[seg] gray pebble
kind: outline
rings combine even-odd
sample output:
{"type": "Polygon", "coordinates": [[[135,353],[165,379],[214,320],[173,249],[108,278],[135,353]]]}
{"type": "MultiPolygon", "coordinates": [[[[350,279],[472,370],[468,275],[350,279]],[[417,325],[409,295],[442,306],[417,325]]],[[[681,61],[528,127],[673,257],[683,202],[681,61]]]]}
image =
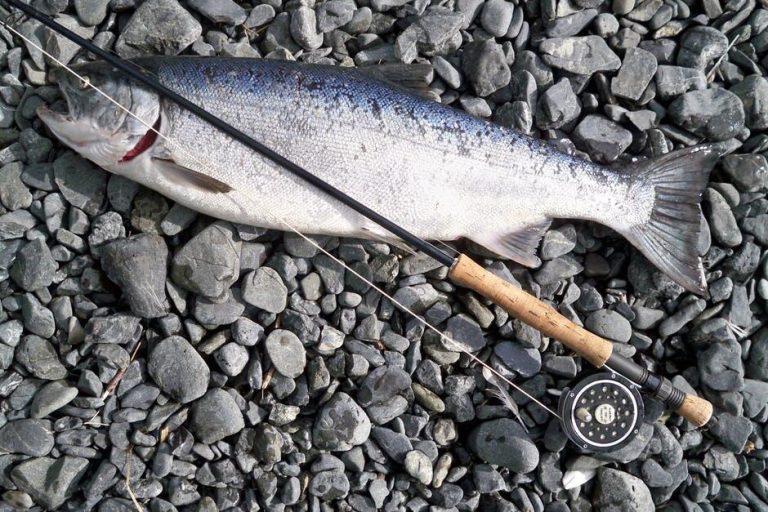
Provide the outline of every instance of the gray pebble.
{"type": "Polygon", "coordinates": [[[185,339],[178,336],[172,336],[161,341],[149,354],[147,365],[147,371],[163,392],[172,398],[182,403],[188,403],[204,395],[208,386],[210,374],[208,366],[196,350],[185,339]]]}
{"type": "Polygon", "coordinates": [[[723,141],[735,136],[744,128],[745,118],[743,104],[737,96],[729,91],[721,89],[708,89],[700,91],[691,91],[678,98],[669,106],[668,113],[672,121],[679,126],[696,134],[707,138],[712,141],[723,141]]]}
{"type": "Polygon", "coordinates": [[[491,39],[481,42],[471,43],[465,47],[462,60],[462,70],[472,85],[476,94],[481,97],[485,97],[509,84],[511,77],[511,73],[501,46],[491,39]]]}
{"type": "Polygon", "coordinates": [[[175,0],[148,0],[139,6],[128,21],[119,36],[115,45],[115,50],[121,57],[130,58],[149,54],[172,55],[177,55],[199,38],[202,33],[202,28],[199,22],[175,0]]]}
{"type": "Polygon", "coordinates": [[[267,336],[265,343],[265,348],[275,369],[283,375],[290,378],[297,378],[302,374],[306,365],[306,352],[300,340],[293,332],[286,330],[276,329],[267,336]]]}
{"type": "Polygon", "coordinates": [[[598,115],[588,115],[578,124],[573,133],[574,142],[582,149],[598,160],[604,162],[613,162],[629,147],[633,140],[631,132],[627,130],[610,120],[598,115]]]}
{"type": "Polygon", "coordinates": [[[106,197],[106,174],[78,155],[68,152],[55,160],[53,166],[55,181],[64,198],[72,205],[82,210],[89,215],[97,215],[106,197]]]}
{"type": "Polygon", "coordinates": [[[149,234],[141,234],[113,241],[102,247],[102,267],[108,278],[119,286],[125,299],[133,313],[143,318],[155,318],[165,315],[169,308],[165,287],[168,255],[168,250],[164,240],[160,236],[149,234]]]}
{"type": "Polygon", "coordinates": [[[247,303],[271,313],[277,313],[281,312],[285,309],[287,302],[287,289],[281,277],[274,269],[267,267],[260,267],[246,276],[243,281],[243,300],[247,303]]]}
{"type": "Polygon", "coordinates": [[[600,508],[631,511],[636,512],[649,512],[656,509],[649,489],[642,480],[626,472],[608,468],[601,468],[598,472],[597,486],[593,500],[600,508]]]}
{"type": "Polygon", "coordinates": [[[10,276],[18,286],[27,291],[33,291],[50,286],[54,279],[58,266],[52,257],[51,252],[47,245],[43,239],[37,239],[28,243],[19,250],[15,261],[10,270],[10,276]]]}
{"type": "Polygon", "coordinates": [[[482,460],[490,464],[503,466],[517,473],[528,473],[537,467],[539,462],[539,454],[538,450],[522,427],[516,421],[506,418],[483,422],[470,433],[468,443],[473,452],[482,460]]]}
{"type": "Polygon", "coordinates": [[[23,338],[16,350],[15,358],[31,375],[40,379],[51,380],[59,380],[66,377],[67,371],[61,363],[53,346],[47,341],[35,335],[28,335],[23,338]]]}
{"type": "Polygon", "coordinates": [[[65,455],[56,459],[47,457],[34,458],[27,460],[13,468],[10,475],[13,482],[19,489],[28,493],[36,503],[49,510],[56,509],[66,502],[68,498],[78,490],[78,484],[85,474],[89,463],[87,459],[65,455]]]}
{"type": "Polygon", "coordinates": [[[71,402],[78,394],[78,389],[69,385],[64,381],[53,381],[40,388],[33,398],[30,410],[30,414],[32,418],[43,418],[71,402]]]}
{"type": "Polygon", "coordinates": [[[174,255],[171,268],[171,277],[175,283],[194,293],[214,299],[221,299],[226,292],[239,278],[241,242],[235,240],[235,232],[231,225],[221,222],[216,222],[207,227],[190,240],[174,255]]]}
{"type": "Polygon", "coordinates": [[[316,417],[313,430],[313,442],[318,449],[332,451],[345,451],[363,443],[368,439],[371,431],[371,422],[361,407],[348,395],[342,392],[337,392],[322,408],[316,417]]]}
{"type": "Polygon", "coordinates": [[[47,455],[53,449],[54,443],[54,438],[50,430],[50,423],[39,419],[18,419],[20,420],[10,421],[0,428],[0,451],[8,453],[28,455],[32,457],[39,457],[47,455]]]}
{"type": "Polygon", "coordinates": [[[611,90],[615,96],[630,99],[636,101],[641,97],[656,73],[657,69],[657,64],[656,59],[651,53],[639,48],[629,48],[626,53],[623,61],[622,66],[617,75],[611,82],[611,90]]]}
{"type": "Polygon", "coordinates": [[[239,432],[245,427],[243,416],[236,402],[229,393],[221,389],[211,389],[201,398],[193,404],[190,413],[189,428],[199,441],[205,443],[214,443],[239,432]]]}
{"type": "Polygon", "coordinates": [[[228,25],[241,25],[246,19],[246,11],[232,0],[189,0],[188,5],[195,10],[214,23],[218,23],[228,25]]]}
{"type": "Polygon", "coordinates": [[[554,38],[543,41],[539,49],[545,62],[550,66],[576,74],[587,75],[602,71],[614,71],[619,69],[621,65],[621,60],[608,46],[603,39],[598,36],[585,36],[581,37],[554,38]]]}
{"type": "Polygon", "coordinates": [[[707,72],[711,64],[725,52],[728,47],[729,43],[728,39],[725,34],[714,28],[703,26],[695,26],[684,33],[680,41],[680,47],[677,58],[677,64],[684,67],[694,68],[707,72]]]}

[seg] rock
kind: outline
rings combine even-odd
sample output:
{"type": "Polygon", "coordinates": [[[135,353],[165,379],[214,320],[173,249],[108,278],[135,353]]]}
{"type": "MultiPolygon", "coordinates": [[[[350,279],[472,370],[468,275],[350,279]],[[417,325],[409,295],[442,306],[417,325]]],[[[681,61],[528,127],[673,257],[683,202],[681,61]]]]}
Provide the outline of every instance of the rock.
{"type": "Polygon", "coordinates": [[[586,328],[599,336],[606,338],[610,340],[625,343],[629,341],[632,335],[632,328],[630,322],[623,316],[615,311],[602,309],[591,313],[584,324],[586,328]]]}
{"type": "Polygon", "coordinates": [[[325,501],[331,501],[346,497],[350,490],[350,484],[349,480],[343,471],[323,471],[314,475],[309,483],[308,491],[311,495],[316,496],[325,501]]]}
{"type": "Polygon", "coordinates": [[[349,22],[353,19],[357,7],[353,1],[347,0],[329,0],[318,5],[316,9],[317,23],[319,32],[327,33],[341,27],[349,22]]]}
{"type": "Polygon", "coordinates": [[[241,298],[239,289],[234,288],[226,291],[223,299],[216,301],[203,297],[198,297],[195,302],[194,307],[192,312],[195,319],[201,324],[210,328],[214,328],[217,326],[231,324],[241,317],[245,309],[245,305],[241,298]]]}
{"type": "Polygon", "coordinates": [[[231,342],[224,345],[215,351],[214,358],[222,372],[229,377],[234,377],[240,374],[245,368],[249,359],[248,350],[243,346],[237,343],[231,342]]]}
{"type": "Polygon", "coordinates": [[[621,66],[621,61],[600,36],[584,36],[580,37],[554,38],[544,40],[539,47],[543,60],[550,66],[580,75],[590,75],[602,71],[617,71],[621,66]]]}
{"type": "Polygon", "coordinates": [[[78,17],[82,23],[87,26],[95,26],[100,24],[106,17],[109,4],[109,0],[74,0],[74,6],[78,17]]]}
{"type": "Polygon", "coordinates": [[[649,52],[639,48],[629,48],[626,52],[621,68],[616,77],[612,79],[611,86],[611,90],[616,96],[636,101],[641,97],[655,75],[657,70],[657,62],[655,57],[649,52]]]}
{"type": "Polygon", "coordinates": [[[286,377],[295,378],[299,377],[304,371],[306,364],[306,351],[300,340],[293,332],[286,330],[276,329],[267,336],[265,343],[265,349],[270,358],[272,364],[278,372],[286,377]]]}
{"type": "Polygon", "coordinates": [[[26,455],[34,457],[39,457],[47,455],[53,449],[54,443],[54,438],[51,432],[50,423],[37,419],[18,419],[20,420],[10,421],[0,428],[0,452],[26,455]]]}
{"type": "Polygon", "coordinates": [[[741,358],[741,350],[737,343],[733,342],[726,343],[716,343],[698,354],[698,366],[702,381],[709,388],[719,391],[738,391],[744,386],[744,370],[741,358]]]}
{"type": "Polygon", "coordinates": [[[188,4],[190,8],[195,10],[214,23],[229,25],[240,25],[244,23],[247,17],[245,10],[240,6],[231,0],[189,0],[188,4]]]}
{"type": "Polygon", "coordinates": [[[563,78],[544,93],[539,98],[536,111],[536,124],[539,129],[558,129],[577,119],[581,111],[580,103],[571,86],[570,82],[567,78],[563,78]]]}
{"type": "Polygon", "coordinates": [[[428,456],[419,450],[412,450],[406,454],[403,464],[407,473],[424,485],[429,485],[432,480],[433,474],[433,468],[428,456]]]}
{"type": "Polygon", "coordinates": [[[26,232],[34,227],[37,222],[33,216],[28,211],[20,209],[12,212],[0,215],[0,241],[21,238],[26,232]]]}
{"type": "Polygon", "coordinates": [[[487,464],[475,464],[472,473],[472,478],[475,484],[477,491],[483,494],[494,493],[492,492],[503,491],[508,488],[503,476],[491,466],[487,464]]]}
{"type": "Polygon", "coordinates": [[[36,503],[49,510],[56,509],[78,490],[78,485],[88,468],[88,459],[66,455],[56,459],[47,457],[29,459],[16,466],[11,472],[10,476],[14,484],[21,490],[29,494],[36,503]]]}
{"type": "Polygon", "coordinates": [[[545,286],[553,284],[578,274],[584,269],[573,257],[567,254],[546,262],[535,272],[534,276],[537,283],[545,286]]]}
{"type": "Polygon", "coordinates": [[[202,35],[202,28],[199,22],[175,0],[147,0],[138,7],[122,30],[115,45],[115,50],[121,57],[129,58],[151,54],[168,55],[178,55],[202,35]]]}
{"type": "Polygon", "coordinates": [[[357,396],[360,405],[367,407],[387,402],[396,396],[403,395],[410,397],[410,393],[412,382],[410,375],[402,369],[395,366],[380,366],[369,373],[365,378],[360,386],[357,396]]]}
{"type": "Polygon", "coordinates": [[[316,417],[313,430],[313,442],[318,449],[332,451],[346,451],[365,442],[369,437],[371,430],[371,422],[361,407],[348,395],[342,392],[337,392],[322,408],[316,417]]]}
{"type": "MultiPolygon", "coordinates": [[[[447,336],[458,344],[465,350],[472,352],[476,352],[482,349],[486,344],[486,340],[482,330],[477,322],[467,315],[463,313],[452,317],[448,320],[445,331],[446,336],[447,336]]],[[[449,350],[455,351],[459,349],[451,345],[449,341],[443,339],[443,342],[449,350]]]]}
{"type": "Polygon", "coordinates": [[[664,65],[659,65],[657,69],[655,78],[656,82],[658,96],[663,99],[671,99],[691,90],[703,90],[707,88],[707,82],[704,72],[700,70],[678,66],[664,65]]]}
{"type": "Polygon", "coordinates": [[[598,115],[587,115],[573,131],[573,140],[579,148],[587,152],[596,159],[603,162],[613,162],[632,144],[632,133],[610,120],[598,115]]]}
{"type": "Polygon", "coordinates": [[[89,215],[96,215],[104,202],[106,195],[106,189],[107,177],[105,173],[75,153],[68,152],[55,160],[53,166],[55,182],[64,198],[72,205],[82,210],[89,215]]]}
{"type": "Polygon", "coordinates": [[[191,406],[189,426],[190,430],[201,443],[214,443],[241,431],[245,425],[242,413],[234,399],[230,394],[222,389],[211,389],[201,398],[191,406]]]}
{"type": "Polygon", "coordinates": [[[728,47],[729,43],[727,36],[715,28],[703,26],[695,26],[684,33],[680,41],[680,47],[677,58],[677,64],[680,66],[697,69],[707,72],[714,61],[723,55],[728,47]]]}
{"type": "Polygon", "coordinates": [[[396,38],[394,49],[394,55],[403,62],[410,63],[421,53],[427,56],[432,56],[436,54],[444,54],[458,47],[460,43],[455,40],[460,37],[459,30],[464,20],[460,14],[446,11],[427,11],[424,15],[409,26],[396,38]]]}
{"type": "Polygon", "coordinates": [[[543,238],[540,249],[540,255],[543,260],[551,260],[569,253],[573,250],[576,244],[577,237],[575,228],[573,224],[566,224],[566,225],[551,229],[546,232],[543,238]]]}
{"type": "Polygon", "coordinates": [[[745,122],[747,127],[753,130],[763,130],[768,128],[768,80],[759,75],[750,75],[734,85],[730,91],[740,98],[743,104],[745,112],[745,122]]]}
{"type": "Polygon", "coordinates": [[[514,4],[510,3],[505,0],[489,0],[484,3],[480,17],[480,24],[488,33],[496,37],[500,37],[505,35],[511,23],[515,8],[514,4]]]}
{"type": "Polygon", "coordinates": [[[754,335],[752,339],[752,343],[746,363],[746,368],[745,370],[747,378],[768,381],[768,328],[763,328],[754,335]]]}
{"type": "Polygon", "coordinates": [[[26,292],[22,299],[22,314],[25,328],[32,333],[44,338],[51,338],[55,333],[56,329],[55,320],[51,311],[42,305],[35,295],[26,292]]]}
{"type": "Polygon", "coordinates": [[[173,336],[160,341],[149,354],[147,365],[147,371],[163,392],[176,401],[183,403],[188,403],[203,396],[207,390],[210,373],[207,365],[198,352],[183,338],[179,336],[173,336]]]}
{"type": "Polygon", "coordinates": [[[45,288],[51,285],[58,269],[58,264],[54,260],[48,247],[43,239],[37,239],[31,241],[21,248],[17,254],[16,259],[10,270],[10,276],[19,287],[30,292],[45,288]]]}
{"type": "Polygon", "coordinates": [[[171,268],[171,277],[175,283],[192,292],[213,299],[221,299],[229,289],[239,278],[241,242],[235,240],[235,232],[230,224],[222,222],[215,222],[203,230],[190,240],[174,255],[171,268]]]}
{"type": "Polygon", "coordinates": [[[521,343],[506,341],[498,342],[494,347],[494,353],[508,368],[524,378],[529,378],[537,374],[541,368],[541,354],[536,348],[525,348],[521,343]]]}
{"type": "MultiPolygon", "coordinates": [[[[33,398],[30,410],[30,417],[39,419],[43,418],[71,402],[78,394],[77,388],[70,386],[64,381],[53,381],[40,388],[33,398]]],[[[38,454],[39,455],[45,455],[49,452],[38,454]]]]}
{"type": "Polygon", "coordinates": [[[735,453],[741,453],[743,450],[749,437],[753,431],[752,423],[749,419],[742,416],[737,416],[724,412],[717,415],[710,429],[710,433],[728,450],[735,453]]]}
{"type": "Polygon", "coordinates": [[[539,454],[538,450],[525,431],[516,421],[506,418],[483,422],[470,433],[468,443],[473,452],[482,460],[490,464],[503,466],[517,473],[528,473],[537,467],[539,462],[539,454]]]}
{"type": "Polygon", "coordinates": [[[134,314],[143,318],[156,318],[166,315],[169,309],[165,286],[167,270],[168,250],[163,238],[150,234],[139,234],[134,236],[109,242],[102,249],[101,265],[108,278],[120,287],[122,295],[134,314]]]}
{"type": "Polygon", "coordinates": [[[732,211],[726,200],[718,192],[710,188],[705,191],[704,198],[704,205],[712,236],[715,242],[727,247],[735,247],[741,244],[742,240],[742,235],[732,211]]]}
{"type": "Polygon", "coordinates": [[[26,335],[21,341],[16,350],[15,357],[17,362],[23,366],[31,375],[37,378],[47,380],[59,380],[66,377],[67,371],[61,363],[53,346],[47,341],[35,335],[26,335]]]}
{"type": "Polygon", "coordinates": [[[744,128],[745,116],[742,102],[736,95],[729,91],[721,89],[708,89],[688,92],[677,99],[669,106],[668,114],[673,122],[683,128],[712,141],[723,141],[734,137],[744,128]]]}
{"type": "Polygon", "coordinates": [[[32,202],[33,198],[22,179],[23,165],[19,162],[13,162],[0,168],[0,203],[7,209],[12,211],[23,208],[29,208],[32,202]]]}
{"type": "Polygon", "coordinates": [[[290,32],[293,39],[302,47],[307,50],[313,50],[318,48],[322,45],[323,39],[322,33],[318,32],[316,15],[314,10],[304,6],[301,6],[292,12],[290,26],[290,32]]]}
{"type": "Polygon", "coordinates": [[[758,154],[731,154],[723,158],[722,163],[722,168],[729,181],[736,185],[740,191],[747,192],[756,192],[768,190],[768,162],[765,156],[758,154]]]}
{"type": "Polygon", "coordinates": [[[261,267],[245,276],[243,283],[243,300],[247,303],[271,313],[279,313],[286,309],[288,293],[287,288],[277,271],[269,267],[261,267]]]}
{"type": "Polygon", "coordinates": [[[598,479],[592,501],[603,511],[650,512],[656,509],[649,489],[642,480],[628,473],[614,469],[606,468],[600,468],[598,472],[598,479]]]}
{"type": "Polygon", "coordinates": [[[598,15],[598,11],[592,8],[575,12],[566,16],[562,16],[557,18],[548,24],[546,31],[548,36],[554,38],[575,36],[582,32],[598,15]]]}
{"type": "Polygon", "coordinates": [[[501,46],[491,39],[485,41],[472,43],[465,46],[462,61],[462,68],[467,78],[471,83],[476,94],[481,97],[485,97],[509,84],[511,77],[511,73],[501,46]]]}

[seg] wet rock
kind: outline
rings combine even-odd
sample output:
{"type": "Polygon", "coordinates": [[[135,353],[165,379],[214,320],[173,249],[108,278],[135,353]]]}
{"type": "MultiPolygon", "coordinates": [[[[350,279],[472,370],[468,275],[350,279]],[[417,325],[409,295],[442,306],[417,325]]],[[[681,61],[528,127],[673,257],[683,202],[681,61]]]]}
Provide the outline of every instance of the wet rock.
{"type": "Polygon", "coordinates": [[[485,97],[509,84],[511,77],[511,72],[506,60],[502,47],[492,39],[484,41],[473,43],[465,47],[462,62],[462,69],[479,97],[485,97]]]}

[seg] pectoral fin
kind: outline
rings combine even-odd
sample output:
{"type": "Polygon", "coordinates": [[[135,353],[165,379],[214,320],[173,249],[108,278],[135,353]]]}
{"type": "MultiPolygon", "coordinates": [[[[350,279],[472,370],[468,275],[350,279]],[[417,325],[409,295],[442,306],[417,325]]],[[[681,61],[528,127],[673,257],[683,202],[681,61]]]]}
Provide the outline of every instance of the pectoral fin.
{"type": "Polygon", "coordinates": [[[535,254],[541,239],[551,224],[551,219],[546,219],[542,221],[528,225],[504,235],[492,234],[478,234],[470,237],[473,241],[502,256],[528,267],[538,267],[542,262],[535,254]]]}
{"type": "Polygon", "coordinates": [[[179,184],[189,186],[205,192],[222,193],[230,192],[234,189],[227,184],[214,178],[194,170],[182,166],[171,160],[157,158],[153,158],[152,160],[157,169],[165,178],[179,184]]]}

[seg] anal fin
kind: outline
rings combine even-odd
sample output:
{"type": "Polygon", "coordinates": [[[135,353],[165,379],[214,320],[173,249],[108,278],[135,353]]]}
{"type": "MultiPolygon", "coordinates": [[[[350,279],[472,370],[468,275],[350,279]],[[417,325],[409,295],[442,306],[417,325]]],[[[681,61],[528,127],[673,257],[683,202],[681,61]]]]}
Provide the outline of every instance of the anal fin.
{"type": "Polygon", "coordinates": [[[527,267],[538,267],[542,261],[536,256],[536,251],[541,240],[551,223],[551,219],[546,218],[542,221],[530,224],[503,235],[493,234],[494,233],[473,235],[468,238],[503,257],[507,258],[527,267]]]}
{"type": "Polygon", "coordinates": [[[227,184],[207,175],[180,165],[172,160],[157,158],[153,158],[152,161],[162,175],[175,183],[187,185],[198,189],[205,192],[222,193],[230,192],[234,189],[227,184]]]}

